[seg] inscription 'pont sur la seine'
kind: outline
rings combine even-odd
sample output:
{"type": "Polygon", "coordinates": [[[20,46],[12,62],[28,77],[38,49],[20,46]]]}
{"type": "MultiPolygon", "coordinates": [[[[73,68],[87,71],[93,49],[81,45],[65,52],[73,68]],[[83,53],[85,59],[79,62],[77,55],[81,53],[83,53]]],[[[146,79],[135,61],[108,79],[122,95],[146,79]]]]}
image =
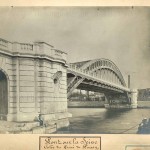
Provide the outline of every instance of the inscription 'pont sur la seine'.
{"type": "Polygon", "coordinates": [[[100,150],[101,148],[101,142],[99,137],[41,137],[40,140],[40,150],[100,150]]]}

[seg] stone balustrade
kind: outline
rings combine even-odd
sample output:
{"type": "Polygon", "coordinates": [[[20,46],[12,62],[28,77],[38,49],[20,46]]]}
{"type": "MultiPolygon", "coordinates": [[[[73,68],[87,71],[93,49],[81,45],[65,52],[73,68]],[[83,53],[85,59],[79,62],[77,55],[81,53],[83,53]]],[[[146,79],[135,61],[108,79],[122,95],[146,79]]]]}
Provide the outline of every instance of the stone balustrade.
{"type": "Polygon", "coordinates": [[[26,50],[24,51],[29,50],[33,51],[33,45],[31,44],[20,43],[21,49],[22,50],[26,50]]]}
{"type": "Polygon", "coordinates": [[[44,42],[36,42],[32,44],[28,43],[11,42],[5,40],[0,38],[0,51],[6,52],[12,54],[10,55],[17,53],[25,55],[27,54],[30,55],[34,55],[38,56],[41,55],[47,57],[49,57],[55,59],[66,60],[66,58],[67,54],[64,52],[60,50],[56,49],[55,50],[53,46],[48,44],[44,42]]]}
{"type": "Polygon", "coordinates": [[[6,40],[0,39],[0,46],[4,47],[8,47],[8,42],[6,40]]]}
{"type": "Polygon", "coordinates": [[[1,38],[0,39],[0,49],[11,50],[12,50],[12,43],[8,41],[1,38]]]}

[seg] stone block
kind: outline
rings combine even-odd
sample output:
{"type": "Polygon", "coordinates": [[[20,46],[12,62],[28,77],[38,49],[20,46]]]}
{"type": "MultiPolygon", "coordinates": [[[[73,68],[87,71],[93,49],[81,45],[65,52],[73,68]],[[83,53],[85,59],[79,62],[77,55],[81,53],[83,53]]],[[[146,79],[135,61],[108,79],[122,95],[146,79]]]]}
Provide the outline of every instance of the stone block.
{"type": "Polygon", "coordinates": [[[34,66],[32,66],[20,65],[20,69],[18,70],[27,70],[25,71],[29,70],[34,71],[34,66]]]}
{"type": "Polygon", "coordinates": [[[12,108],[17,108],[17,103],[15,102],[11,103],[13,102],[9,103],[9,107],[12,108]]]}
{"type": "Polygon", "coordinates": [[[51,87],[49,87],[45,85],[46,86],[41,86],[37,87],[37,91],[42,92],[48,92],[52,93],[53,88],[51,87]]]}
{"type": "Polygon", "coordinates": [[[46,77],[37,77],[37,81],[42,82],[53,83],[53,81],[51,77],[50,78],[46,77]]]}
{"type": "Polygon", "coordinates": [[[10,92],[16,92],[17,90],[17,86],[10,86],[10,90],[9,88],[10,92]]]}
{"type": "Polygon", "coordinates": [[[20,87],[20,92],[34,92],[35,91],[35,87],[30,86],[28,87],[20,87]]]}
{"type": "Polygon", "coordinates": [[[9,95],[10,97],[14,97],[15,96],[16,97],[17,96],[16,92],[11,91],[13,92],[11,92],[10,90],[9,95]]]}
{"type": "Polygon", "coordinates": [[[24,96],[20,96],[19,98],[19,102],[22,103],[28,103],[35,102],[35,100],[34,96],[31,96],[28,95],[24,96]]]}
{"type": "Polygon", "coordinates": [[[20,76],[34,76],[35,72],[32,70],[24,70],[20,71],[20,76]]]}
{"type": "Polygon", "coordinates": [[[33,92],[20,92],[20,96],[24,96],[22,97],[27,96],[31,96],[29,97],[33,96],[32,97],[36,94],[33,92]]]}
{"type": "Polygon", "coordinates": [[[28,66],[32,65],[33,67],[34,63],[34,59],[30,58],[31,59],[22,58],[24,59],[21,59],[19,64],[22,65],[26,65],[24,66],[28,65],[28,66]]]}
{"type": "Polygon", "coordinates": [[[27,102],[29,103],[20,103],[20,108],[35,108],[35,103],[29,102],[31,103],[27,102]]]}
{"type": "Polygon", "coordinates": [[[17,86],[17,85],[16,81],[10,81],[9,84],[10,88],[11,86],[14,87],[12,86],[17,86]]]}
{"type": "Polygon", "coordinates": [[[56,129],[56,125],[48,125],[50,126],[46,126],[45,129],[45,133],[48,134],[55,132],[56,132],[57,128],[56,129]]]}
{"type": "Polygon", "coordinates": [[[31,122],[35,121],[36,117],[37,119],[38,114],[39,113],[35,112],[35,110],[31,108],[27,109],[28,108],[23,109],[23,108],[19,110],[22,111],[16,114],[13,114],[14,117],[16,115],[17,120],[14,120],[12,121],[25,122],[23,121],[27,122],[31,122]]]}
{"type": "Polygon", "coordinates": [[[9,107],[9,112],[10,114],[14,114],[17,113],[17,108],[13,107],[9,107]]]}
{"type": "Polygon", "coordinates": [[[20,81],[20,87],[31,87],[29,86],[34,87],[35,85],[34,81],[20,81]]]}
{"type": "Polygon", "coordinates": [[[17,102],[17,97],[9,97],[9,103],[16,102],[17,102]]]}
{"type": "Polygon", "coordinates": [[[45,127],[36,127],[32,129],[32,133],[35,134],[44,134],[45,132],[45,127]]]}
{"type": "Polygon", "coordinates": [[[9,79],[13,81],[14,80],[16,80],[16,75],[11,75],[10,74],[9,79]]]}
{"type": "Polygon", "coordinates": [[[57,123],[57,129],[64,127],[68,127],[69,125],[69,120],[67,119],[63,119],[59,120],[55,123],[57,123]]]}
{"type": "MultiPolygon", "coordinates": [[[[26,108],[22,108],[18,109],[20,110],[20,112],[24,113],[31,113],[35,112],[35,107],[28,107],[26,108]]],[[[28,118],[28,115],[32,115],[30,114],[27,115],[27,114],[26,115],[25,119],[27,116],[28,118]]],[[[33,121],[33,120],[32,119],[32,121],[33,121]]]]}
{"type": "Polygon", "coordinates": [[[34,81],[34,76],[25,76],[23,75],[19,77],[20,81],[34,81]]]}

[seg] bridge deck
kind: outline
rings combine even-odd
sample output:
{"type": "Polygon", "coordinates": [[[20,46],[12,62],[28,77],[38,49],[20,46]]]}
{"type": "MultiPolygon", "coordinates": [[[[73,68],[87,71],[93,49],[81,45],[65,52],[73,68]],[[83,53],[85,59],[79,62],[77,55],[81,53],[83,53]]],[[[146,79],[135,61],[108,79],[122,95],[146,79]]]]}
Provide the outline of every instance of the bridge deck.
{"type": "Polygon", "coordinates": [[[71,73],[75,75],[80,76],[83,78],[97,82],[111,87],[121,90],[125,92],[130,92],[132,91],[128,88],[114,83],[110,82],[107,81],[99,78],[93,74],[91,74],[81,69],[69,68],[67,70],[68,73],[71,73]]]}

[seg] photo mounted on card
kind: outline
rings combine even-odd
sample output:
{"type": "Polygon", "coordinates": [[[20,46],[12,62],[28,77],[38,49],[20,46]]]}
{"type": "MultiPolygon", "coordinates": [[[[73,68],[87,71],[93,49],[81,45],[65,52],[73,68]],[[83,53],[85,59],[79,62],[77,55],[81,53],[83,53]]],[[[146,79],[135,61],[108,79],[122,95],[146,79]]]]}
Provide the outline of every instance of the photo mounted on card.
{"type": "Polygon", "coordinates": [[[126,150],[150,150],[150,145],[128,145],[127,147],[126,145],[126,150]]]}
{"type": "Polygon", "coordinates": [[[51,133],[58,134],[150,134],[150,117],[149,113],[150,103],[150,82],[149,78],[150,72],[150,62],[149,58],[150,54],[150,11],[149,7],[100,7],[96,6],[86,7],[56,7],[0,7],[0,22],[1,26],[0,31],[0,133],[21,134],[33,134],[37,133],[42,134],[47,134],[51,133]]]}

